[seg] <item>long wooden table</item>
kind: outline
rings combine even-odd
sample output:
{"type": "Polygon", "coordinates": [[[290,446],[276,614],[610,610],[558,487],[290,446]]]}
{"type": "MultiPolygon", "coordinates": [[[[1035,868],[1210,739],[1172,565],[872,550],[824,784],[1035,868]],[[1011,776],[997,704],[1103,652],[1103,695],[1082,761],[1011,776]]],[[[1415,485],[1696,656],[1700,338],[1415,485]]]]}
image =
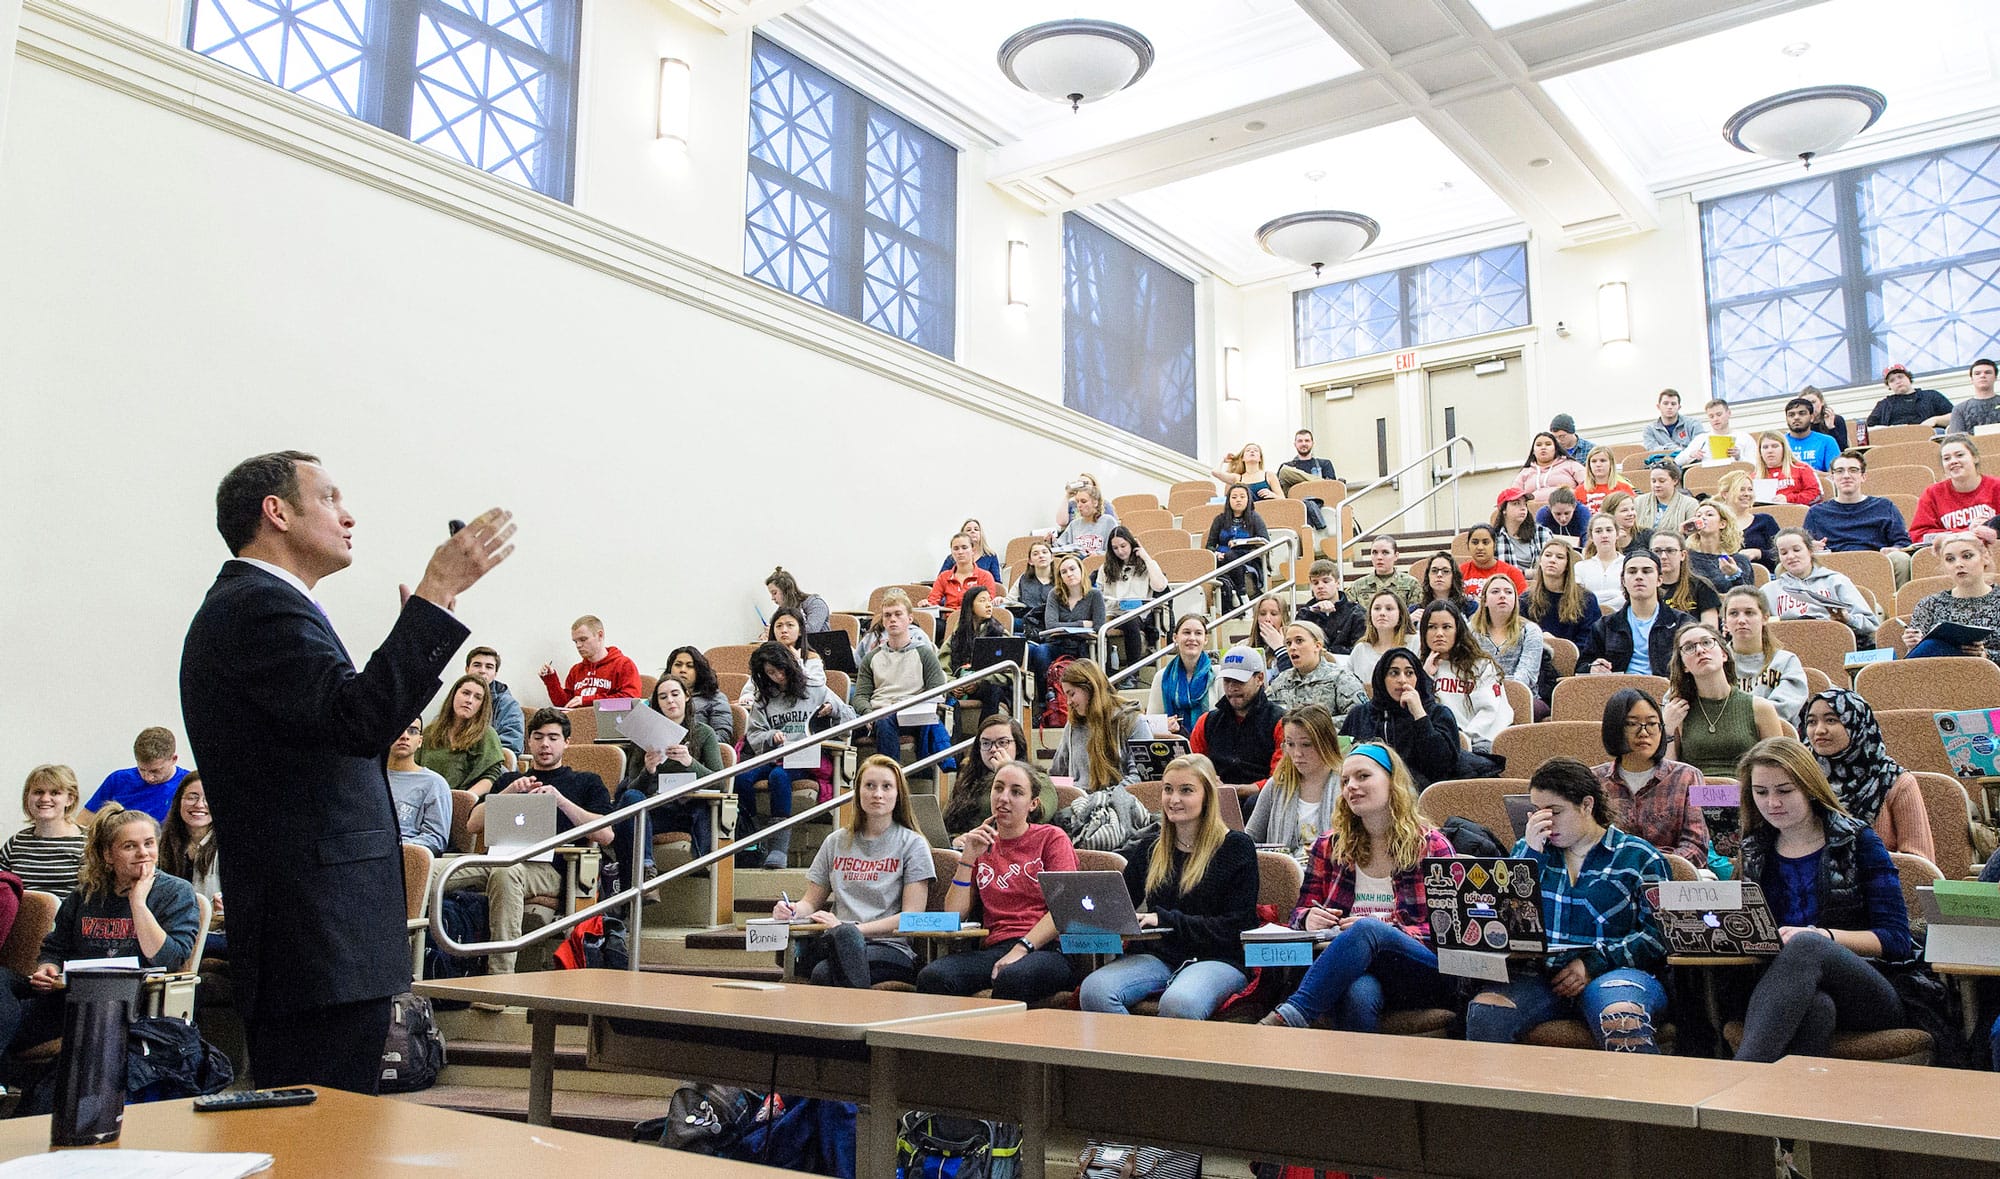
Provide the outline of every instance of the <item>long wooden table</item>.
{"type": "MultiPolygon", "coordinates": [[[[118,1143],[80,1149],[94,1154],[122,1150],[265,1153],[275,1159],[270,1175],[285,1177],[438,1177],[475,1175],[483,1179],[546,1179],[550,1176],[616,1176],[643,1173],[671,1166],[675,1176],[690,1179],[778,1179],[789,1172],[680,1152],[665,1156],[655,1147],[403,1102],[322,1089],[316,1102],[307,1106],[208,1114],[194,1113],[188,1100],[128,1106],[118,1143]]],[[[49,1150],[50,1118],[38,1117],[0,1122],[0,1160],[39,1154],[49,1150]]]]}
{"type": "Polygon", "coordinates": [[[1943,1179],[1960,1176],[2000,1176],[2000,1076],[1990,1072],[1790,1056],[1760,1067],[1745,1080],[1702,1101],[1699,1124],[1718,1133],[1790,1138],[1809,1144],[1813,1179],[1943,1179]]]}
{"type": "Polygon", "coordinates": [[[1770,1176],[1770,1141],[1700,1129],[1701,1103],[1765,1073],[1763,1066],[1715,1060],[1633,1055],[1044,1010],[892,1027],[869,1034],[874,1053],[873,1113],[858,1148],[863,1170],[893,1155],[895,1115],[910,1107],[1021,1122],[1023,1179],[1042,1179],[1045,1145],[1052,1131],[1382,1174],[1514,1177],[1530,1174],[1770,1176]]]}
{"type": "Polygon", "coordinates": [[[431,997],[526,1007],[532,1031],[527,1117],[531,1124],[548,1125],[552,1117],[555,1033],[559,1015],[583,1015],[589,1019],[589,1064],[598,1067],[737,1085],[783,1092],[865,1103],[870,1091],[868,1033],[890,1027],[1022,1012],[1022,1003],[921,994],[723,980],[699,976],[597,969],[421,981],[414,990],[431,997]]]}

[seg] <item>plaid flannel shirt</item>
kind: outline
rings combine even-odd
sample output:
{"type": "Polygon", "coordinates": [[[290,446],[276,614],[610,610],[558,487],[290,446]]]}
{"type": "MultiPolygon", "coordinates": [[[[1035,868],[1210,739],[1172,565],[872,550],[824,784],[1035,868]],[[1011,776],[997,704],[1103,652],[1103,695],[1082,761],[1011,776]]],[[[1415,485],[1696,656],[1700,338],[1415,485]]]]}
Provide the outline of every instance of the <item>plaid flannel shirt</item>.
{"type": "MultiPolygon", "coordinates": [[[[1315,905],[1347,913],[1353,905],[1356,876],[1355,864],[1335,860],[1331,853],[1333,835],[1327,834],[1316,840],[1310,852],[1307,872],[1291,922],[1293,928],[1303,929],[1307,911],[1315,905]]],[[[1432,937],[1420,866],[1394,873],[1391,879],[1395,900],[1395,910],[1391,924],[1415,939],[1428,943],[1432,937]]],[[[1451,857],[1456,852],[1440,830],[1426,830],[1423,858],[1451,857]]]]}
{"type": "Polygon", "coordinates": [[[1665,947],[1658,932],[1647,888],[1668,878],[1667,865],[1658,850],[1644,840],[1611,827],[1587,856],[1575,883],[1570,882],[1562,849],[1550,846],[1538,855],[1521,839],[1514,848],[1513,857],[1537,859],[1551,969],[1580,956],[1592,978],[1619,966],[1657,973],[1664,965],[1665,947]]]}

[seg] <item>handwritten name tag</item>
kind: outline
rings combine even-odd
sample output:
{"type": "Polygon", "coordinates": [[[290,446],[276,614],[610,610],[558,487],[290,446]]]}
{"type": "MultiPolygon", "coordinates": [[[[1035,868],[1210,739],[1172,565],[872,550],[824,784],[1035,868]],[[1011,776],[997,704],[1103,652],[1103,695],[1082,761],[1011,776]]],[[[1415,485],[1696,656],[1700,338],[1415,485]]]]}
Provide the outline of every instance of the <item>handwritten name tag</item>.
{"type": "Polygon", "coordinates": [[[1704,783],[1689,787],[1689,799],[1691,804],[1698,807],[1736,807],[1741,803],[1741,787],[1735,784],[1725,783],[1716,784],[1704,783]]]}
{"type": "Polygon", "coordinates": [[[1243,946],[1246,965],[1253,967],[1273,967],[1310,966],[1313,961],[1313,944],[1306,941],[1262,942],[1247,943],[1243,946]]]}
{"type": "Polygon", "coordinates": [[[918,932],[957,932],[961,927],[961,915],[951,912],[905,912],[900,915],[898,925],[899,932],[913,933],[918,932]]]}
{"type": "Polygon", "coordinates": [[[1117,954],[1123,951],[1123,939],[1116,934],[1082,933],[1065,933],[1060,936],[1060,951],[1065,954],[1117,954]]]}
{"type": "Polygon", "coordinates": [[[750,952],[767,951],[782,951],[786,949],[790,935],[790,922],[774,919],[754,919],[746,922],[746,936],[745,949],[750,952]]]}
{"type": "Polygon", "coordinates": [[[1504,983],[1508,981],[1506,955],[1444,948],[1439,948],[1438,953],[1439,968],[1440,973],[1504,983]]]}
{"type": "Polygon", "coordinates": [[[1743,908],[1742,881],[1662,881],[1659,886],[1659,907],[1664,910],[1683,911],[1737,910],[1743,908]]]}

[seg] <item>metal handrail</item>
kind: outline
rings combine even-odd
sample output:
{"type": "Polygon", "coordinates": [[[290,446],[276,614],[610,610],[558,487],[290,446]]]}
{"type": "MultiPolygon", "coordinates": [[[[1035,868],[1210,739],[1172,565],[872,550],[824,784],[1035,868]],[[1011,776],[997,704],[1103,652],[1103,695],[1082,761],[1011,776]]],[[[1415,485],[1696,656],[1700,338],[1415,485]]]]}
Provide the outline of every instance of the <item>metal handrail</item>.
{"type": "MultiPolygon", "coordinates": [[[[1477,470],[1476,447],[1468,437],[1460,435],[1451,437],[1417,456],[1396,471],[1373,480],[1357,489],[1350,489],[1343,501],[1350,504],[1375,489],[1396,484],[1403,475],[1442,452],[1446,453],[1449,462],[1451,449],[1462,444],[1469,455],[1466,464],[1449,466],[1443,476],[1433,474],[1432,487],[1422,495],[1367,527],[1358,528],[1358,535],[1365,536],[1379,532],[1387,525],[1428,502],[1448,485],[1452,490],[1452,531],[1456,532],[1460,521],[1458,486],[1463,477],[1477,470]]],[[[1345,551],[1351,540],[1343,536],[1333,549],[1337,577],[1345,583],[1345,551]]]]}
{"type": "MultiPolygon", "coordinates": [[[[1270,539],[1242,555],[1219,565],[1213,570],[1177,586],[1171,586],[1159,595],[1124,613],[1107,619],[1092,635],[1097,664],[1102,668],[1108,658],[1108,635],[1121,624],[1155,610],[1163,602],[1221,579],[1224,574],[1255,561],[1260,561],[1277,549],[1292,549],[1294,562],[1301,559],[1299,538],[1295,532],[1288,529],[1282,536],[1270,539]]],[[[1292,603],[1296,607],[1297,573],[1291,579],[1292,603]]],[[[1276,591],[1276,587],[1267,587],[1266,592],[1256,595],[1259,600],[1276,591]]],[[[1134,667],[1144,666],[1148,661],[1135,662],[1134,667]]]]}
{"type": "MultiPolygon", "coordinates": [[[[1238,618],[1253,614],[1260,603],[1287,591],[1282,587],[1272,586],[1256,596],[1247,598],[1237,606],[1214,617],[1210,623],[1211,630],[1238,618]]],[[[1177,649],[1170,643],[1158,650],[1120,669],[1117,673],[1110,675],[1109,680],[1115,687],[1125,680],[1135,678],[1140,670],[1178,655],[1177,649]]],[[[1289,588],[1296,608],[1297,585],[1295,579],[1289,588]]]]}
{"type": "MultiPolygon", "coordinates": [[[[465,868],[516,865],[575,841],[580,836],[621,824],[696,791],[719,785],[732,787],[738,773],[774,763],[803,746],[819,745],[926,702],[998,675],[1020,675],[1021,664],[995,663],[807,737],[798,744],[787,743],[682,786],[590,820],[517,851],[503,854],[487,852],[462,856],[449,861],[430,883],[428,931],[444,951],[461,956],[516,952],[538,942],[555,938],[582,922],[625,904],[632,910],[628,923],[629,970],[639,969],[644,894],[741,851],[740,847],[719,844],[709,852],[649,880],[633,880],[618,892],[511,940],[461,943],[452,938],[443,923],[443,900],[450,877],[465,868]]],[[[851,802],[855,792],[849,790],[760,830],[761,834],[787,829],[851,802]]]]}

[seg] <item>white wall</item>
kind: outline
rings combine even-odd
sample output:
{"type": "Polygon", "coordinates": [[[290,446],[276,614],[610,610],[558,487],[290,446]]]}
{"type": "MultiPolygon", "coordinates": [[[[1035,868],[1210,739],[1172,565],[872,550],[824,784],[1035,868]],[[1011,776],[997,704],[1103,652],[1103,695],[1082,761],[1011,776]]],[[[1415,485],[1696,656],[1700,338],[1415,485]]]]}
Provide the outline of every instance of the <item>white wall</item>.
{"type": "MultiPolygon", "coordinates": [[[[15,66],[0,222],[0,383],[9,413],[0,648],[8,652],[7,714],[34,717],[0,762],[0,785],[44,759],[70,762],[88,784],[125,763],[138,727],[179,722],[177,664],[184,627],[225,553],[212,528],[213,485],[233,462],[263,450],[297,445],[323,455],[358,519],[355,567],[323,583],[320,595],[359,661],[393,618],[397,581],[414,581],[448,520],[504,503],[520,521],[520,553],[460,604],[476,638],[503,650],[506,675],[533,704],[532,668],[545,658],[568,664],[567,623],[580,612],[603,615],[612,641],[654,671],[672,645],[747,639],[765,572],[780,561],[839,608],[861,606],[870,587],[934,573],[949,532],[976,513],[1000,540],[1048,523],[1062,479],[1087,466],[1115,493],[1160,487],[1187,464],[1006,387],[747,284],[641,247],[591,222],[259,89],[193,84],[174,73],[209,64],[91,42],[137,74],[141,99],[23,54],[15,66]]],[[[976,291],[966,297],[1001,340],[1036,333],[988,311],[1005,298],[976,291]]],[[[22,36],[91,38],[98,33],[54,28],[31,11],[22,36]]],[[[1053,279],[1029,314],[1059,315],[1053,279]]],[[[1038,262],[1060,258],[1041,218],[1038,262]]]]}

